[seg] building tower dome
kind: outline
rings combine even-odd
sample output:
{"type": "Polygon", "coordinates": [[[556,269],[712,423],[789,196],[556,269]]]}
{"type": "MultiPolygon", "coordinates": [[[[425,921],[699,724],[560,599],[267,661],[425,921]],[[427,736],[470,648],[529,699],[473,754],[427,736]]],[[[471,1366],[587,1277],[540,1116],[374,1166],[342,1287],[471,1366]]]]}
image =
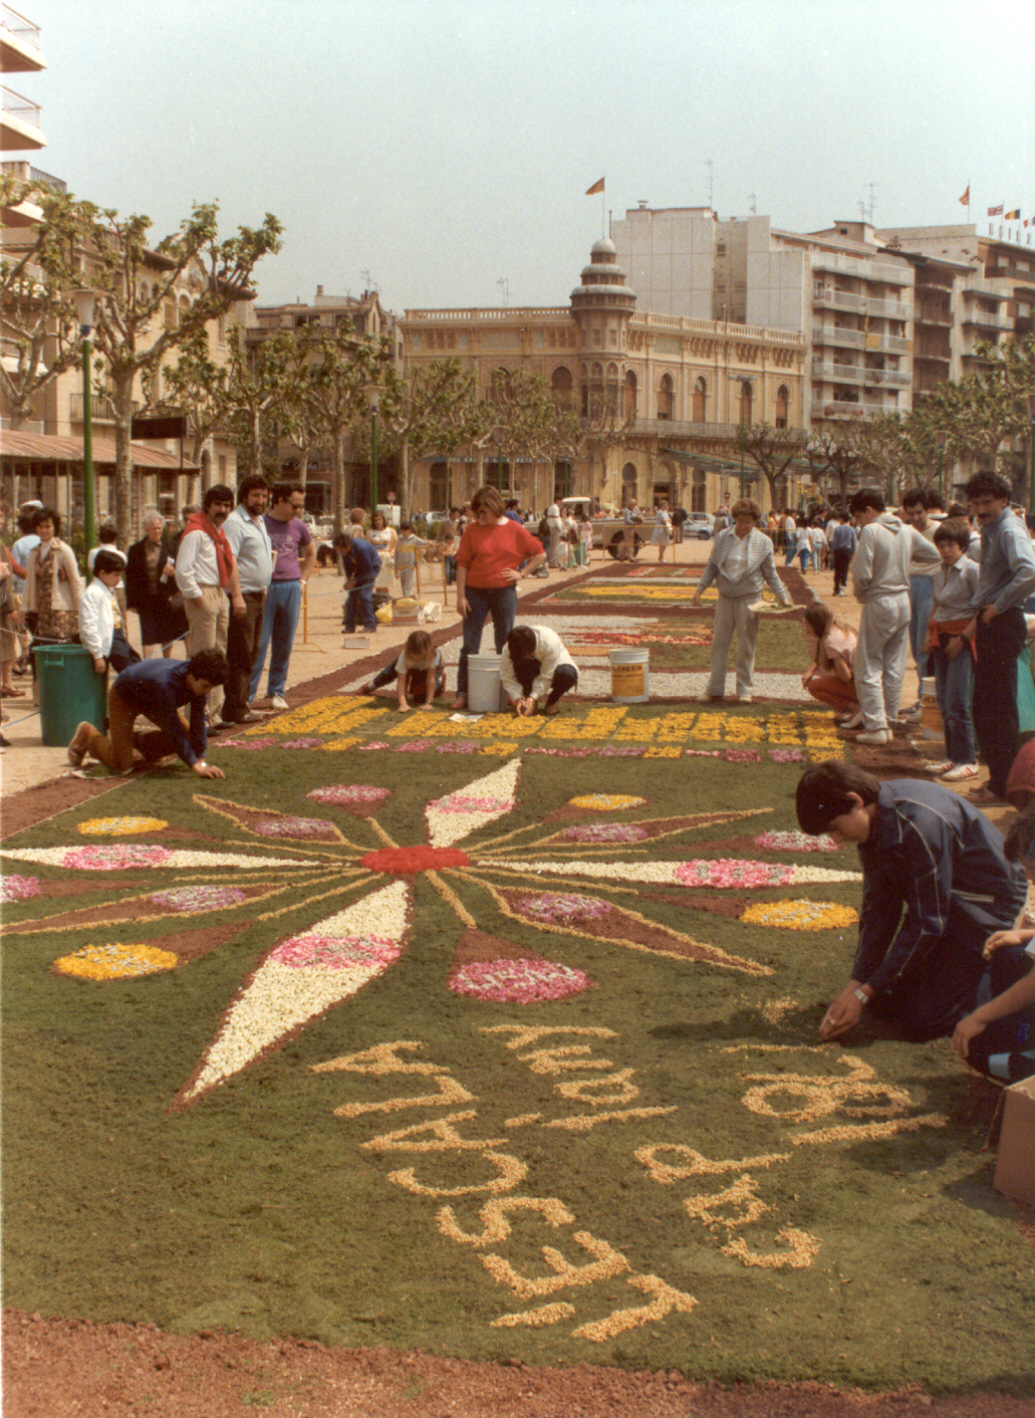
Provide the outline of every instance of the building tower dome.
{"type": "Polygon", "coordinates": [[[628,326],[636,305],[636,294],[626,285],[626,273],[617,263],[617,251],[613,242],[604,237],[593,244],[590,264],[582,269],[580,284],[570,294],[572,314],[579,328],[581,413],[584,418],[618,417],[627,375],[628,326]]]}
{"type": "Polygon", "coordinates": [[[591,263],[582,269],[580,285],[573,290],[570,297],[573,312],[592,306],[598,309],[604,307],[623,309],[631,313],[635,307],[636,295],[626,284],[626,272],[617,263],[617,250],[611,239],[603,238],[595,242],[591,250],[591,263]]]}

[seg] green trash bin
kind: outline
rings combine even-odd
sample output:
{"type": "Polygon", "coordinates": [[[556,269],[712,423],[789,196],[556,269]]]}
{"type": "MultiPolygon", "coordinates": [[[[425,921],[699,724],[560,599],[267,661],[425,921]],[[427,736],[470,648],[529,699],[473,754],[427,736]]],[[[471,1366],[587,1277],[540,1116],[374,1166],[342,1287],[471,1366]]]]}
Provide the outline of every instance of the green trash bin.
{"type": "Polygon", "coordinates": [[[43,745],[50,747],[63,747],[71,741],[80,722],[86,720],[103,730],[106,717],[107,675],[98,675],[94,668],[93,657],[85,647],[73,644],[35,645],[32,651],[35,657],[43,745]]]}

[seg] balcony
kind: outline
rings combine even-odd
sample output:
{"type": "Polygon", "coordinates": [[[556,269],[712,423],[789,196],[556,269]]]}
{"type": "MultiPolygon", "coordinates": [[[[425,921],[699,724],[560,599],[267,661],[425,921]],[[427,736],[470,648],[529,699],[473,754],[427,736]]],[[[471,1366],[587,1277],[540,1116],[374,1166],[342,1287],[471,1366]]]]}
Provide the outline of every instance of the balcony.
{"type": "Polygon", "coordinates": [[[993,278],[998,278],[1018,281],[1029,287],[1035,286],[1035,272],[1029,269],[1015,265],[1008,264],[986,268],[986,276],[993,278]]]}
{"type": "Polygon", "coordinates": [[[27,162],[16,160],[0,162],[0,169],[4,174],[28,183],[46,186],[59,193],[67,193],[68,189],[65,181],[33,166],[27,162]]]}
{"type": "Polygon", "coordinates": [[[37,72],[47,67],[40,47],[41,33],[39,27],[8,5],[3,3],[0,7],[0,72],[37,72]]]}
{"type": "Polygon", "coordinates": [[[972,326],[995,330],[1013,330],[1013,320],[1007,316],[979,309],[965,309],[961,317],[961,323],[965,326],[972,326]]]}
{"type": "Polygon", "coordinates": [[[908,266],[840,255],[820,255],[813,258],[812,271],[852,277],[871,284],[878,283],[903,287],[912,287],[914,283],[912,268],[908,266]]]}
{"type": "Polygon", "coordinates": [[[0,94],[0,151],[32,150],[46,147],[46,141],[40,126],[41,118],[40,107],[4,85],[0,94]]]}
{"type": "Polygon", "coordinates": [[[825,325],[815,325],[812,331],[812,342],[814,347],[823,346],[838,346],[856,349],[864,348],[866,335],[863,331],[851,328],[825,325]]]}
{"type": "Polygon", "coordinates": [[[881,385],[886,387],[907,388],[912,384],[912,374],[906,371],[871,368],[865,368],[863,372],[865,385],[881,385]]]}
{"type": "Polygon", "coordinates": [[[908,354],[912,352],[913,342],[905,337],[870,332],[865,336],[865,349],[869,352],[880,352],[896,354],[908,354]]]}
{"type": "MultiPolygon", "coordinates": [[[[112,401],[109,397],[93,393],[91,400],[91,417],[93,422],[115,422],[115,413],[112,401]]],[[[70,396],[70,405],[69,416],[71,422],[82,422],[84,417],[83,408],[83,395],[81,391],[71,391],[70,396]]]]}
{"type": "Polygon", "coordinates": [[[913,311],[912,306],[901,302],[867,298],[865,302],[865,313],[871,316],[906,321],[912,318],[913,311]]]}
{"type": "Polygon", "coordinates": [[[861,314],[865,312],[867,304],[866,297],[845,291],[841,291],[831,287],[815,287],[813,294],[813,306],[817,308],[825,308],[846,310],[861,314]]]}
{"type": "Polygon", "coordinates": [[[844,400],[813,400],[810,411],[812,420],[837,419],[855,419],[862,420],[871,419],[885,412],[892,412],[896,406],[887,407],[844,400]]]}
{"type": "Polygon", "coordinates": [[[864,371],[862,366],[832,362],[814,358],[812,365],[812,380],[821,379],[825,382],[859,384],[863,382],[864,371]]]}
{"type": "Polygon", "coordinates": [[[630,439],[637,437],[658,437],[670,439],[685,438],[737,438],[739,434],[740,424],[703,423],[663,419],[637,419],[627,435],[630,439]]]}

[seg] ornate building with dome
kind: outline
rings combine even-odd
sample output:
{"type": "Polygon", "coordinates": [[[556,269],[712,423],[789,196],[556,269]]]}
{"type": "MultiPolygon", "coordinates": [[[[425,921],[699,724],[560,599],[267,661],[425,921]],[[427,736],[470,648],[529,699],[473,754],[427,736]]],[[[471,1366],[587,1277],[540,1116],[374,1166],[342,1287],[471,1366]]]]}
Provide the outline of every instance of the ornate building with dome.
{"type": "MultiPolygon", "coordinates": [[[[439,510],[460,504],[487,478],[526,507],[541,509],[557,496],[590,495],[603,506],[620,506],[628,495],[649,510],[662,496],[693,511],[711,511],[737,497],[742,487],[768,507],[768,486],[741,457],[741,428],[764,421],[777,428],[805,425],[807,339],[799,332],[655,313],[639,308],[612,240],[597,240],[568,303],[559,307],[408,310],[395,326],[401,361],[406,368],[450,357],[475,370],[479,395],[487,397],[521,369],[541,376],[580,421],[581,436],[574,448],[549,450],[540,456],[511,456],[504,422],[486,445],[448,459],[431,455],[412,465],[414,506],[439,510]]],[[[797,488],[787,487],[788,501],[797,500],[797,488]]]]}

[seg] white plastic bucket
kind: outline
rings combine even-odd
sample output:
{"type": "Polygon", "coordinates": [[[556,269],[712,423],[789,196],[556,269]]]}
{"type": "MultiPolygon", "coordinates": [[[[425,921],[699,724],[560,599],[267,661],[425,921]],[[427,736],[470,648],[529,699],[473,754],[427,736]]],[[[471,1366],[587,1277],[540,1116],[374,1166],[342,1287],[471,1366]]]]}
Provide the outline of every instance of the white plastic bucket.
{"type": "Polygon", "coordinates": [[[471,713],[495,713],[501,711],[503,694],[500,677],[501,656],[494,654],[470,655],[468,662],[468,708],[471,713]]]}
{"type": "Polygon", "coordinates": [[[608,652],[612,676],[612,701],[618,703],[646,703],[649,699],[649,649],[615,649],[608,652]]]}

